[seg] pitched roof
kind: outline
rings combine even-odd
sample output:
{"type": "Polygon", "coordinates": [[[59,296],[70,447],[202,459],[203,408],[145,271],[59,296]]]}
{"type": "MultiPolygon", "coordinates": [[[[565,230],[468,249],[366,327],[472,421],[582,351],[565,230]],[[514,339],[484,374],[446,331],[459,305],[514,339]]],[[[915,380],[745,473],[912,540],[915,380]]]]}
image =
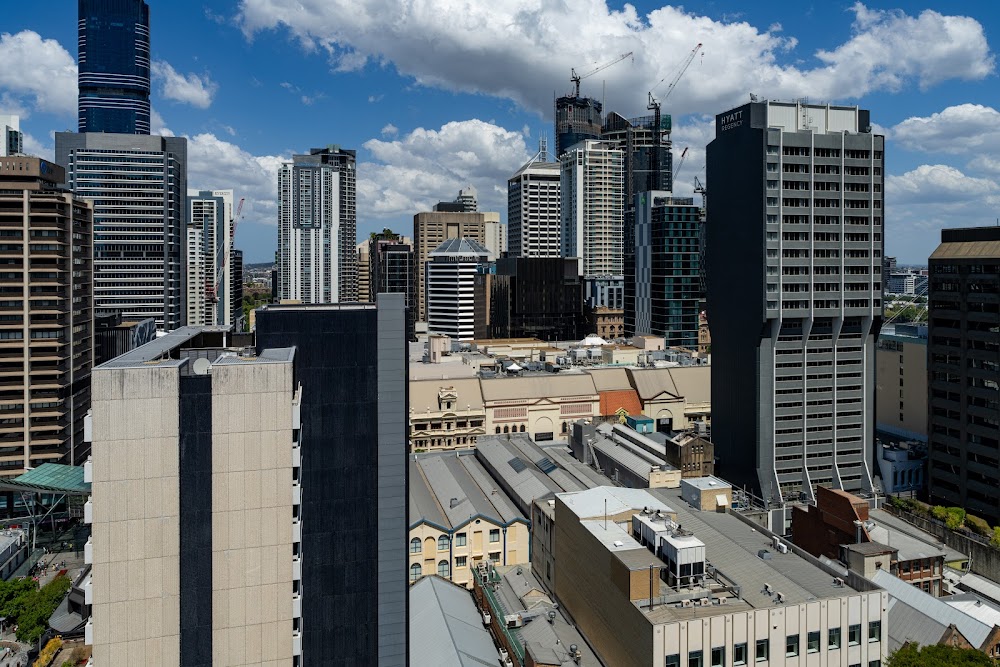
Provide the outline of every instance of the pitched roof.
{"type": "Polygon", "coordinates": [[[596,387],[599,392],[605,391],[624,390],[628,390],[633,389],[628,373],[625,368],[610,368],[606,369],[593,369],[587,371],[593,378],[596,387]]]}
{"type": "Polygon", "coordinates": [[[441,253],[473,254],[480,255],[487,255],[491,252],[481,244],[474,239],[464,238],[454,238],[446,240],[431,252],[430,256],[441,253]]]}
{"type": "Polygon", "coordinates": [[[91,491],[91,484],[84,481],[84,467],[50,463],[44,463],[35,468],[29,470],[13,479],[3,480],[0,484],[3,488],[33,492],[65,493],[69,495],[88,495],[91,491]]]}
{"type": "Polygon", "coordinates": [[[483,400],[479,379],[475,377],[468,378],[413,380],[409,381],[409,402],[412,417],[417,417],[428,411],[437,413],[440,409],[438,403],[439,392],[448,388],[453,388],[458,396],[455,410],[479,410],[483,408],[483,400]]]}
{"type": "Polygon", "coordinates": [[[592,375],[584,373],[546,373],[542,375],[511,378],[495,378],[483,380],[481,384],[482,395],[485,401],[581,396],[596,397],[598,393],[592,375]]]}
{"type": "Polygon", "coordinates": [[[637,415],[642,413],[642,406],[635,390],[630,389],[628,390],[606,391],[600,391],[600,415],[607,416],[615,415],[619,409],[623,409],[630,415],[637,415]]]}
{"type": "Polygon", "coordinates": [[[628,369],[639,397],[644,401],[656,398],[665,393],[675,397],[679,396],[676,386],[668,368],[658,368],[654,369],[628,369]]]}
{"type": "Polygon", "coordinates": [[[435,576],[427,576],[414,583],[409,590],[409,650],[411,665],[415,667],[437,667],[441,665],[452,665],[456,667],[478,667],[497,664],[498,653],[489,634],[482,625],[482,621],[469,590],[435,576]]]}
{"type": "Polygon", "coordinates": [[[519,519],[525,521],[524,516],[505,494],[495,486],[487,472],[471,453],[463,455],[434,453],[412,458],[409,462],[410,495],[409,499],[410,521],[411,526],[425,520],[446,529],[454,529],[469,521],[472,517],[481,516],[499,525],[506,525],[519,519]]]}

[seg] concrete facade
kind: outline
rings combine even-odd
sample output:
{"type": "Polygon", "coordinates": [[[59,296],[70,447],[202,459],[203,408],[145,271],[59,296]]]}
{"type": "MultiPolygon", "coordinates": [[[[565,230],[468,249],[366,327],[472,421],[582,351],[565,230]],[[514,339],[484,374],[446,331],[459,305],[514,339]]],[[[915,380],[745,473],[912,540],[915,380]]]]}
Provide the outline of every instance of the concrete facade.
{"type": "Polygon", "coordinates": [[[884,327],[879,337],[876,348],[876,374],[878,385],[875,399],[876,417],[876,426],[878,430],[900,438],[927,442],[928,393],[927,327],[922,325],[908,325],[898,324],[891,327],[884,327]]]}

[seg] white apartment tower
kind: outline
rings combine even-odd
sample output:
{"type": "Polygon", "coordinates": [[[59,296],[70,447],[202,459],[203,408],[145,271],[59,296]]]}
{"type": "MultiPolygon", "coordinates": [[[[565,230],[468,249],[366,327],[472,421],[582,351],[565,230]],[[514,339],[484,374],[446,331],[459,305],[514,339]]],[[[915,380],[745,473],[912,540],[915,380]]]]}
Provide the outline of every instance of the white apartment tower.
{"type": "Polygon", "coordinates": [[[448,239],[431,253],[425,266],[426,276],[426,302],[428,329],[430,333],[442,334],[458,340],[469,340],[485,337],[486,295],[485,270],[491,258],[490,250],[475,241],[465,238],[448,239]]]}
{"type": "Polygon", "coordinates": [[[19,116],[15,115],[4,115],[0,114],[0,157],[16,155],[23,153],[23,134],[19,128],[19,116]]]}
{"type": "Polygon", "coordinates": [[[186,323],[190,326],[232,325],[233,316],[233,281],[236,277],[231,270],[230,261],[232,252],[233,226],[233,190],[213,190],[209,191],[189,191],[185,265],[187,296],[186,300],[187,316],[186,323]]]}
{"type": "Polygon", "coordinates": [[[356,225],[356,152],[335,146],[311,150],[309,155],[296,155],[291,163],[284,163],[279,172],[279,298],[310,303],[356,302],[358,298],[358,281],[356,225]]]}
{"type": "Polygon", "coordinates": [[[508,249],[510,257],[560,257],[560,191],[560,179],[561,165],[557,162],[530,161],[519,170],[508,180],[508,249]]]}
{"type": "MultiPolygon", "coordinates": [[[[580,273],[587,283],[601,286],[602,295],[609,293],[603,289],[609,285],[624,285],[623,248],[624,212],[624,153],[608,144],[597,140],[585,140],[572,147],[560,157],[561,175],[561,256],[579,258],[580,273]]],[[[594,302],[593,306],[609,306],[609,303],[594,302]]],[[[588,284],[588,293],[596,292],[588,284]]]]}

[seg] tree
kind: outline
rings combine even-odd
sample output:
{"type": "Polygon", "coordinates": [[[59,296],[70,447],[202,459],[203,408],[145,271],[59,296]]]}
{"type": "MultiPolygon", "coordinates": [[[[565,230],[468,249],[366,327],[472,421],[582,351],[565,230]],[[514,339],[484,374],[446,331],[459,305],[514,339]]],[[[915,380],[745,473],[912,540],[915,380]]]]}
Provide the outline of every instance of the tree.
{"type": "Polygon", "coordinates": [[[920,646],[913,644],[906,644],[889,656],[885,663],[885,667],[995,667],[993,660],[985,654],[975,649],[965,649],[942,645],[920,646]]]}

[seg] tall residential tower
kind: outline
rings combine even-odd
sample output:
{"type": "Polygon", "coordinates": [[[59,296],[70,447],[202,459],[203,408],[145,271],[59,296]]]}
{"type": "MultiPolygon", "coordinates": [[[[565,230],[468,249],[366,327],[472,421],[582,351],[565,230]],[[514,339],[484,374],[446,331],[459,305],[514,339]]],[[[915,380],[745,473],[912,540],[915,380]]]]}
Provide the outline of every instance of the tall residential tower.
{"type": "Polygon", "coordinates": [[[560,163],[537,161],[533,159],[518,170],[508,181],[508,251],[510,257],[560,257],[560,163]]]}
{"type": "Polygon", "coordinates": [[[721,473],[733,482],[757,489],[765,500],[812,495],[814,486],[822,484],[853,491],[871,490],[869,463],[873,458],[875,372],[875,343],[882,321],[883,181],[884,137],[871,133],[870,112],[853,107],[766,102],[746,104],[716,116],[716,136],[707,149],[707,176],[712,192],[707,209],[708,314],[712,329],[712,387],[713,435],[721,473]]]}

